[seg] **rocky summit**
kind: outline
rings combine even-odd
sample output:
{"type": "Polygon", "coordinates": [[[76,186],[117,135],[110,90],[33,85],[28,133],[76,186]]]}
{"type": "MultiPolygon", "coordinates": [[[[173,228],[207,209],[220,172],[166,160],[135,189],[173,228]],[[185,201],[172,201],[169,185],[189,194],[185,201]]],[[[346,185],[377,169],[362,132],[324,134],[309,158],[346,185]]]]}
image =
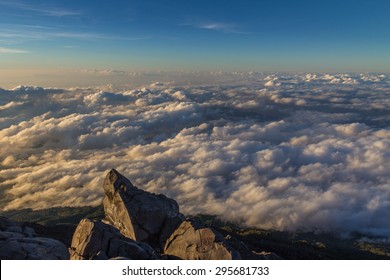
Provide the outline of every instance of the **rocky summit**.
{"type": "Polygon", "coordinates": [[[77,259],[212,259],[240,259],[240,254],[229,245],[221,234],[197,222],[186,219],[180,212],[177,202],[161,194],[155,194],[147,192],[136,187],[126,178],[115,170],[111,170],[105,178],[103,186],[105,193],[103,201],[105,218],[101,221],[92,221],[84,218],[79,224],[75,231],[70,249],[70,259],[77,259]]]}
{"type": "Polygon", "coordinates": [[[179,211],[179,206],[176,201],[161,194],[156,194],[145,191],[136,187],[125,177],[114,169],[109,171],[104,180],[103,187],[105,194],[103,201],[103,211],[94,218],[88,218],[83,215],[70,227],[63,223],[61,228],[71,229],[73,236],[66,237],[58,229],[52,233],[48,232],[44,226],[33,223],[18,224],[5,217],[0,217],[0,259],[55,259],[90,260],[125,259],[141,260],[172,259],[213,260],[256,259],[279,259],[277,255],[265,252],[260,254],[253,252],[241,241],[225,233],[225,236],[213,228],[206,227],[199,219],[187,218],[179,211]],[[68,247],[61,242],[52,238],[61,237],[68,247]],[[46,236],[39,236],[34,229],[39,233],[46,236]]]}

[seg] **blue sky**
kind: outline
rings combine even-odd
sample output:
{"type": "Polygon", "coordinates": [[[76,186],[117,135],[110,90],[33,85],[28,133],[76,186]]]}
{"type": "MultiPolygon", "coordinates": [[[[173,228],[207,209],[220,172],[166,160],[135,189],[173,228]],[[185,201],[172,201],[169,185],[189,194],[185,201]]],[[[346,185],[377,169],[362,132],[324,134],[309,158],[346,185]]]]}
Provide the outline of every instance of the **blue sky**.
{"type": "Polygon", "coordinates": [[[390,72],[390,1],[386,0],[338,0],[318,1],[298,0],[294,1],[280,0],[226,0],[222,1],[132,0],[93,1],[89,0],[72,1],[56,0],[49,1],[37,0],[26,1],[0,0],[0,62],[3,69],[29,69],[48,68],[81,69],[88,68],[134,70],[249,70],[272,71],[375,71],[390,72]]]}

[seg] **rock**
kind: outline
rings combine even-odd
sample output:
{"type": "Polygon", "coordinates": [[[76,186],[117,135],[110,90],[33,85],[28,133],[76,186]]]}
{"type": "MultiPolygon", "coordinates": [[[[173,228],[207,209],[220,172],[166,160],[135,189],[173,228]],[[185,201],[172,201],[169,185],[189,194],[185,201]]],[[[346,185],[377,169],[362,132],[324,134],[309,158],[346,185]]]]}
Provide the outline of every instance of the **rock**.
{"type": "Polygon", "coordinates": [[[80,220],[80,222],[73,236],[70,252],[70,258],[74,260],[93,259],[111,259],[120,258],[144,260],[149,259],[157,259],[158,257],[157,253],[147,244],[135,241],[125,237],[115,228],[108,224],[98,221],[93,221],[86,219],[80,220]]]}
{"type": "Polygon", "coordinates": [[[62,243],[54,239],[39,237],[34,237],[35,233],[33,229],[28,227],[22,227],[7,218],[0,217],[0,259],[15,260],[58,260],[69,259],[69,255],[67,247],[62,243]]]}
{"type": "Polygon", "coordinates": [[[179,206],[175,201],[161,194],[157,195],[141,190],[134,186],[130,181],[115,170],[111,170],[105,178],[103,187],[106,195],[103,201],[105,216],[105,221],[119,230],[124,236],[137,241],[149,243],[158,250],[164,247],[165,242],[176,228],[179,226],[184,219],[183,215],[179,213],[179,206]]]}
{"type": "Polygon", "coordinates": [[[276,254],[271,252],[267,252],[263,251],[264,252],[254,252],[255,255],[257,255],[257,259],[266,260],[283,260],[283,258],[282,258],[276,254]]]}
{"type": "Polygon", "coordinates": [[[253,260],[258,259],[257,255],[252,252],[246,245],[245,243],[241,241],[229,234],[225,237],[226,242],[233,248],[240,253],[241,258],[244,259],[251,259],[253,260]]]}
{"type": "Polygon", "coordinates": [[[35,237],[36,235],[35,230],[33,228],[25,226],[24,228],[23,226],[23,234],[24,234],[28,237],[35,237]]]}
{"type": "Polygon", "coordinates": [[[0,230],[3,231],[4,231],[13,226],[16,226],[16,223],[15,223],[9,219],[5,217],[0,217],[0,230]]]}
{"type": "Polygon", "coordinates": [[[262,259],[274,258],[268,255],[254,253],[242,242],[231,236],[227,236],[228,241],[216,230],[206,227],[198,221],[185,219],[179,211],[179,206],[175,201],[161,194],[157,195],[137,188],[129,180],[113,169],[106,176],[103,186],[105,194],[103,204],[105,217],[103,221],[81,220],[74,233],[69,251],[71,259],[78,259],[82,260],[89,259],[138,259],[162,259],[166,260],[177,259],[200,260],[228,260],[245,258],[262,259]]]}
{"type": "Polygon", "coordinates": [[[228,245],[221,234],[209,228],[204,227],[201,223],[194,221],[186,220],[178,227],[167,241],[164,249],[164,253],[181,259],[194,260],[225,260],[240,259],[240,254],[228,245]]]}
{"type": "Polygon", "coordinates": [[[38,237],[28,237],[22,238],[18,237],[14,238],[12,237],[5,240],[0,240],[0,259],[17,260],[62,260],[69,259],[68,251],[65,245],[58,241],[53,239],[38,237]]]}
{"type": "Polygon", "coordinates": [[[240,255],[243,260],[273,260],[282,259],[282,258],[275,254],[270,252],[266,252],[264,251],[259,253],[251,250],[244,242],[229,234],[225,237],[226,242],[235,250],[239,252],[240,255]]]}
{"type": "Polygon", "coordinates": [[[18,226],[10,226],[12,227],[8,227],[6,231],[10,232],[21,233],[23,232],[22,228],[18,226]]]}
{"type": "MultiPolygon", "coordinates": [[[[17,233],[4,231],[0,231],[0,240],[3,240],[13,238],[24,238],[26,237],[26,235],[22,233],[17,233]]],[[[29,237],[31,236],[27,236],[28,237],[29,237]]]]}

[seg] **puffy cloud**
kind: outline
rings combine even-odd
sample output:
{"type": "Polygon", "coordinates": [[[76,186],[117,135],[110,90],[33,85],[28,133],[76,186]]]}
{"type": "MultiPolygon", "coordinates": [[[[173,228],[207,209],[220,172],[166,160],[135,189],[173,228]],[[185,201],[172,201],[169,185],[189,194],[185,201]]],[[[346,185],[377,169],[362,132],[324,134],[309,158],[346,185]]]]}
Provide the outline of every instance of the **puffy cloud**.
{"type": "Polygon", "coordinates": [[[233,82],[207,85],[178,86],[160,83],[116,92],[85,88],[67,90],[23,87],[0,91],[0,170],[1,208],[6,210],[30,207],[36,209],[58,206],[100,205],[103,194],[101,186],[103,174],[110,168],[115,168],[127,176],[138,186],[153,192],[163,193],[176,199],[184,213],[191,214],[201,213],[216,214],[225,219],[249,226],[294,230],[323,230],[347,232],[356,231],[390,236],[390,223],[387,218],[390,214],[390,178],[388,163],[390,158],[389,103],[388,93],[390,80],[384,75],[322,75],[316,74],[263,76],[257,73],[230,73],[228,77],[238,77],[233,82]],[[333,83],[334,79],[346,80],[353,79],[356,83],[333,83]],[[264,86],[268,81],[277,81],[278,86],[264,86]]]}

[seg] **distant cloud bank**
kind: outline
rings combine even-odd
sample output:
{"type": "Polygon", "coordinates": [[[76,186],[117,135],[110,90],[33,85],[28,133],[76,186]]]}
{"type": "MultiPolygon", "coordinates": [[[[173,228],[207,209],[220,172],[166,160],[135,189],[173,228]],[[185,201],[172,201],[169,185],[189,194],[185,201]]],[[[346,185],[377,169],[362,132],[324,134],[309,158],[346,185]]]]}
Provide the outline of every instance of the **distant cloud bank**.
{"type": "MultiPolygon", "coordinates": [[[[103,196],[102,179],[107,170],[114,168],[129,177],[135,185],[152,192],[163,193],[179,201],[182,212],[189,214],[203,213],[219,215],[223,218],[248,226],[289,230],[324,230],[345,232],[356,231],[390,236],[390,172],[388,164],[390,160],[390,76],[376,74],[351,75],[347,74],[327,75],[306,74],[212,73],[217,81],[219,76],[225,77],[225,82],[210,84],[178,86],[172,83],[156,82],[148,86],[119,91],[99,90],[92,88],[80,88],[64,89],[21,86],[10,90],[0,89],[0,171],[1,209],[8,210],[30,207],[36,209],[60,206],[99,205],[103,196]]],[[[99,74],[127,74],[120,72],[110,71],[99,74]]]]}

